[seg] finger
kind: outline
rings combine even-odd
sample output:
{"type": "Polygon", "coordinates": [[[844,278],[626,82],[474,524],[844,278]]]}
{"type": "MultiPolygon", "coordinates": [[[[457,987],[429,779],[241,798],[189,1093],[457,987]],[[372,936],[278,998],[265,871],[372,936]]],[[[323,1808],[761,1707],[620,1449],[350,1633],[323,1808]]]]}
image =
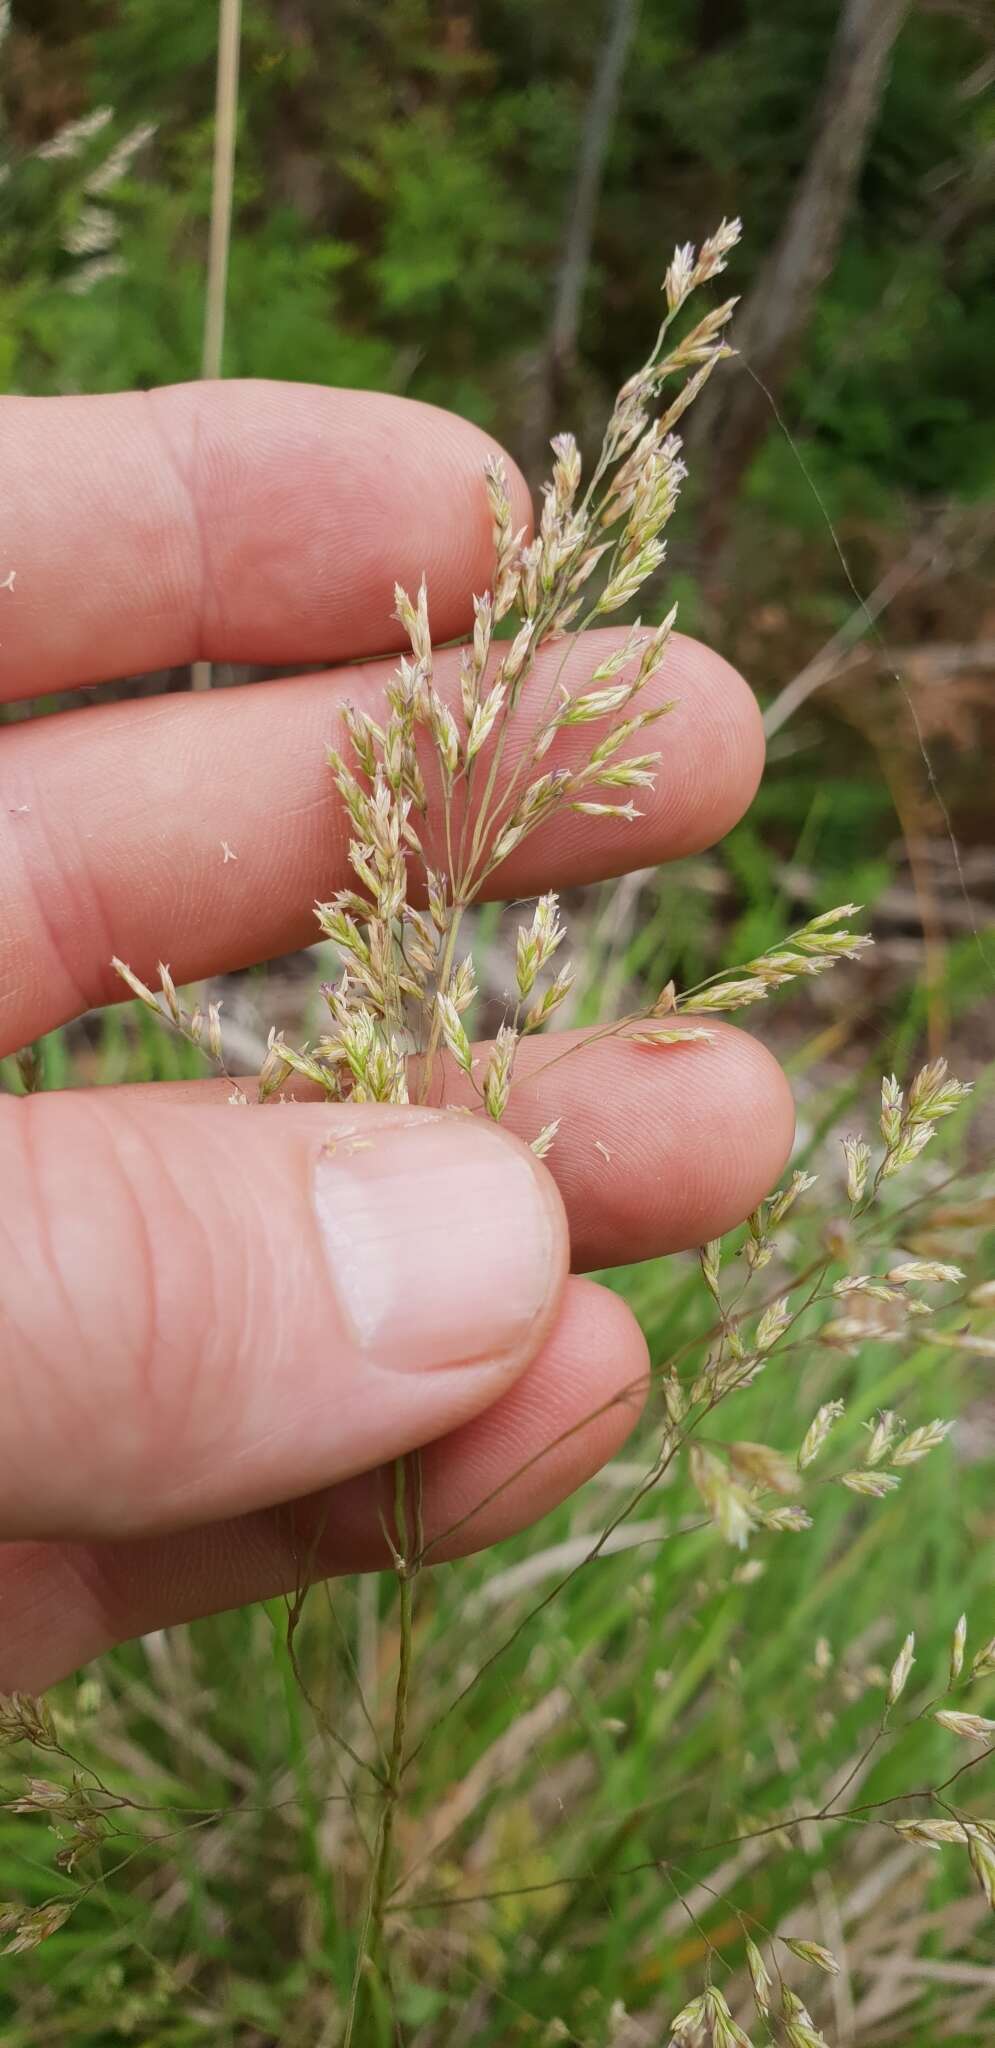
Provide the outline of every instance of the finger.
{"type": "Polygon", "coordinates": [[[355,1113],[308,1107],[264,1117],[226,1107],[160,1106],[153,1095],[115,1100],[96,1092],[0,1104],[2,1220],[9,1247],[4,1266],[0,1379],[5,1423],[0,1451],[0,1535],[103,1535],[166,1529],[244,1511],[337,1481],[433,1439],[489,1406],[536,1354],[555,1318],[567,1264],[566,1228],[555,1186],[525,1146],[477,1119],[432,1111],[374,1108],[355,1113]]]}
{"type": "MultiPolygon", "coordinates": [[[[492,540],[481,469],[497,446],[481,430],[449,413],[401,397],[259,381],[187,385],[100,397],[6,398],[0,402],[4,455],[4,508],[14,586],[0,593],[0,697],[15,698],[202,659],[270,664],[312,662],[383,651],[399,645],[393,611],[393,579],[416,585],[424,570],[431,582],[436,635],[451,638],[471,620],[470,595],[489,581],[492,540]]],[[[520,524],[529,520],[527,488],[515,472],[513,505],[520,524]]]]}
{"type": "MultiPolygon", "coordinates": [[[[232,969],[306,943],[316,935],[312,904],[348,882],[349,822],[334,790],[324,755],[346,696],[377,710],[386,672],[380,667],[193,697],[178,696],[63,715],[19,726],[4,735],[0,813],[0,899],[6,971],[0,980],[0,1050],[16,1048],[70,1017],[122,995],[109,961],[115,952],[147,980],[164,958],[179,982],[232,969]]],[[[656,730],[662,754],[655,791],[639,791],[642,815],[631,823],[565,814],[525,842],[488,885],[499,896],[579,883],[684,855],[720,839],[752,800],[762,766],[763,737],[753,695],[729,665],[697,643],[678,637],[646,702],[677,702],[656,730]]],[[[540,662],[513,729],[505,760],[513,773],[561,666],[564,650],[556,646],[540,662]]],[[[580,689],[612,639],[595,633],[570,650],[563,680],[580,689]]],[[[575,728],[543,764],[578,761],[591,733],[575,728]]],[[[439,678],[456,697],[458,654],[438,655],[439,678]]]]}
{"type": "MultiPolygon", "coordinates": [[[[0,1687],[39,1691],[118,1641],[218,1610],[289,1591],[304,1573],[314,1578],[388,1563],[379,1515],[390,1516],[390,1476],[381,1471],[291,1505],[169,1536],[98,1544],[16,1543],[0,1548],[0,1602],[5,1622],[0,1648],[0,1687]]],[[[588,1282],[570,1282],[561,1314],[540,1355],[513,1388],[486,1413],[427,1448],[421,1456],[427,1561],[435,1562],[486,1547],[544,1515],[614,1455],[639,1416],[647,1369],[646,1348],[635,1320],[620,1299],[588,1282]]]]}
{"type": "MultiPolygon", "coordinates": [[[[551,1122],[560,1124],[547,1162],[559,1187],[569,1225],[572,1268],[581,1271],[636,1262],[707,1243],[741,1223],[777,1182],[790,1156],[794,1134],[794,1106],[788,1082],[774,1058],[757,1039],[710,1018],[702,1020],[715,1035],[710,1042],[651,1048],[623,1039],[568,1032],[525,1041],[521,1049],[506,1117],[507,1127],[529,1142],[551,1122]]],[[[471,1100],[465,1077],[448,1071],[445,1098],[452,1103],[471,1100]]]]}
{"type": "MultiPolygon", "coordinates": [[[[639,1261],[705,1243],[738,1225],[775,1185],[790,1156],[794,1132],[794,1106],[788,1081],[760,1040],[709,1017],[713,1040],[653,1049],[619,1038],[572,1031],[524,1040],[518,1054],[504,1126],[529,1143],[550,1123],[560,1124],[547,1164],[559,1186],[569,1225],[572,1269],[581,1271],[639,1261]]],[[[183,1105],[221,1101],[229,1084],[207,1081],[156,1087],[156,1098],[183,1105]]],[[[449,1103],[480,1107],[472,1085],[447,1062],[434,1093],[449,1103]]],[[[487,1061],[488,1046],[474,1048],[477,1084],[487,1061]]],[[[306,1097],[308,1085],[292,1079],[286,1093],[306,1097]]],[[[140,1098],[149,1091],[140,1087],[117,1092],[140,1098]]]]}

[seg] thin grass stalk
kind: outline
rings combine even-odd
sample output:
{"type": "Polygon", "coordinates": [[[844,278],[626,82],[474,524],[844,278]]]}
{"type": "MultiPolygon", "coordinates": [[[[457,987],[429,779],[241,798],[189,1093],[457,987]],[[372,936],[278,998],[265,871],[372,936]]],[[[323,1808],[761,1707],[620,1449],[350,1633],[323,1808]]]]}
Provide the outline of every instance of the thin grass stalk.
{"type": "MultiPolygon", "coordinates": [[[[201,372],[202,379],[219,379],[222,369],[233,200],[234,167],[237,129],[239,63],[241,35],[242,0],[220,0],[211,209],[201,372]]],[[[192,667],[192,689],[202,692],[211,688],[211,663],[197,660],[192,667]]]]}
{"type": "Polygon", "coordinates": [[[385,1951],[385,1917],[389,1896],[395,1820],[404,1768],[413,1663],[414,1617],[413,1583],[423,1534],[421,1524],[421,1475],[416,1465],[413,1503],[409,1498],[407,1460],[401,1456],[394,1463],[394,1515],[396,1542],[395,1563],[399,1600],[399,1646],[392,1729],[371,1868],[343,2046],[349,2048],[357,2038],[356,2027],[367,1999],[376,2008],[381,1987],[389,1993],[389,1975],[385,1951]]]}

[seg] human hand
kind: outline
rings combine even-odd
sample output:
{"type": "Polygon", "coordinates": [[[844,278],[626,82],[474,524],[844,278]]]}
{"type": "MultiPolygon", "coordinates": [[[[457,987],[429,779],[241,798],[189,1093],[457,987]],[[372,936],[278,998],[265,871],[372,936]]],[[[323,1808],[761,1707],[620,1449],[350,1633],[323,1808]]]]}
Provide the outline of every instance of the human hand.
{"type": "MultiPolygon", "coordinates": [[[[0,1684],[37,1689],[120,1638],[292,1586],[301,1563],[325,1573],[383,1563],[380,1465],[421,1445],[432,1557],[488,1544],[544,1512],[613,1454],[636,1417],[648,1361],[639,1329],[621,1300],[572,1272],[699,1244],[739,1221],[777,1178],[791,1144],[791,1099],[778,1069],[757,1041],[719,1025],[712,1046],[653,1058],[615,1039],[551,1066],[549,1040],[525,1044],[506,1127],[426,1109],[229,1106],[218,1083],[79,1091],[0,1101],[0,1389],[4,1416],[0,1450],[0,1684]],[[518,1140],[561,1118],[550,1173],[518,1140]]],[[[314,900],[346,882],[346,833],[323,758],[346,698],[375,709],[387,668],[364,659],[399,647],[391,589],[427,573],[437,639],[461,636],[489,573],[489,521],[480,478],[487,437],[453,417],[392,397],[265,384],[227,384],[107,397],[0,401],[5,560],[0,561],[0,698],[13,700],[196,660],[350,664],[247,689],[110,704],[10,725],[0,737],[0,1053],[120,996],[112,953],[150,979],[161,956],[182,984],[308,943],[314,900]]],[[[507,897],[573,885],[689,853],[721,837],[751,801],[763,759],[759,719],[748,689],[720,658],[678,637],[654,691],[676,698],[655,793],[633,825],[570,815],[539,831],[501,870],[494,893],[507,897]]],[[[587,634],[566,672],[581,687],[594,660],[587,634]]],[[[435,678],[456,688],[458,656],[439,655],[435,678]]]]}

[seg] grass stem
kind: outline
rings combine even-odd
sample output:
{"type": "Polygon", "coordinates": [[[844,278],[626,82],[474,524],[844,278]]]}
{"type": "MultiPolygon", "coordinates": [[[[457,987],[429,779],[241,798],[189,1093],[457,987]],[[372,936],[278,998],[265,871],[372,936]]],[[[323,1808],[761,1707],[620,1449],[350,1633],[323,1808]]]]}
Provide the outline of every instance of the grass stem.
{"type": "MultiPolygon", "coordinates": [[[[219,379],[222,369],[233,200],[234,166],[237,130],[239,61],[241,36],[242,0],[220,0],[212,191],[205,312],[200,376],[205,379],[219,379]]],[[[202,692],[211,688],[211,663],[197,660],[192,668],[192,689],[202,692]]]]}

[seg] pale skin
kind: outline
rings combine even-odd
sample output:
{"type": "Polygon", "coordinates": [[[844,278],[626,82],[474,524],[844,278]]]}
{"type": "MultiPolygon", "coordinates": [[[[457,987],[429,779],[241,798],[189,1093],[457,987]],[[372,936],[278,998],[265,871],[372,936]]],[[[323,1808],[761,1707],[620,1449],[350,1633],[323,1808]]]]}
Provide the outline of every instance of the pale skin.
{"type": "MultiPolygon", "coordinates": [[[[122,1638],[293,1586],[302,1563],[325,1574],[385,1562],[379,1517],[385,1462],[423,1446],[426,1530],[436,1558],[492,1543],[543,1514],[617,1451],[638,1415],[648,1362],[642,1334],[621,1300],[581,1276],[586,1269],[692,1247],[736,1224],[775,1182],[789,1155],[793,1121],[788,1085],[759,1041],[722,1026],[711,1044],[657,1054],[611,1040],[547,1064],[566,1040],[534,1046],[502,1131],[453,1112],[229,1105],[225,1084],[107,1089],[0,1100],[0,1687],[41,1688],[122,1638]],[[522,1144],[555,1117],[562,1128],[547,1167],[522,1144]]],[[[426,572],[436,642],[464,634],[491,564],[481,467],[493,444],[464,421],[396,398],[267,384],[229,384],[104,397],[1,401],[0,698],[15,700],[196,660],[325,665],[321,673],[235,690],[93,707],[18,723],[0,732],[0,1053],[121,996],[112,954],[152,981],[160,957],[181,985],[308,943],[312,901],[347,883],[346,838],[323,756],[345,698],[377,711],[386,657],[403,643],[391,615],[393,579],[412,589],[426,572]]],[[[663,725],[660,780],[635,823],[572,817],[537,834],[494,879],[494,895],[516,898],[674,859],[719,840],[750,804],[762,767],[762,732],[751,692],[718,655],[678,637],[655,689],[678,704],[663,725]]],[[[456,657],[440,654],[437,680],[456,694],[456,657]]],[[[580,688],[593,662],[579,650],[566,674],[580,688]]]]}

